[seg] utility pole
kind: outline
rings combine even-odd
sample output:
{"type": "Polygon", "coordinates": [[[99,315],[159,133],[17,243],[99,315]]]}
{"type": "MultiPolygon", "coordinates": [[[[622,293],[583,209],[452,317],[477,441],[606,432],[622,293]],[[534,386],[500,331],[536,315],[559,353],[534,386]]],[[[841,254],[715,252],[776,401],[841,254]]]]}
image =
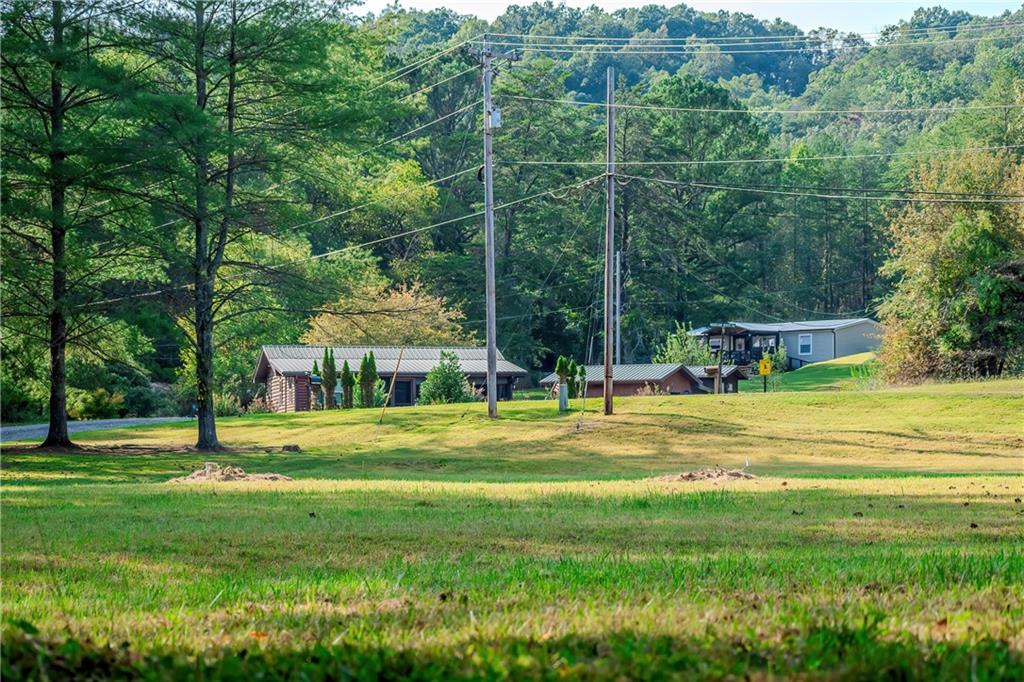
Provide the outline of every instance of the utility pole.
{"type": "Polygon", "coordinates": [[[484,126],[485,241],[485,276],[487,371],[486,387],[489,418],[497,418],[497,382],[496,369],[497,363],[496,325],[495,280],[495,253],[492,143],[493,129],[500,126],[500,110],[493,106],[491,95],[491,88],[493,73],[492,58],[513,60],[518,58],[514,52],[498,54],[491,53],[485,34],[481,58],[483,72],[484,126]]]}
{"type": "Polygon", "coordinates": [[[621,251],[617,250],[615,253],[615,298],[614,302],[615,314],[615,364],[621,364],[621,292],[622,288],[621,267],[621,251]]]}
{"type": "Polygon", "coordinates": [[[612,317],[613,277],[612,269],[614,238],[615,182],[614,132],[615,112],[614,96],[615,80],[614,67],[609,66],[607,70],[607,90],[606,101],[607,123],[606,187],[607,207],[605,241],[605,282],[604,305],[604,384],[603,388],[604,406],[604,415],[613,414],[613,330],[612,317]]]}
{"type": "Polygon", "coordinates": [[[487,388],[488,414],[489,418],[497,418],[496,335],[495,264],[495,247],[493,205],[492,112],[491,89],[492,71],[491,54],[486,41],[483,46],[484,136],[485,227],[485,290],[486,302],[487,388]]]}

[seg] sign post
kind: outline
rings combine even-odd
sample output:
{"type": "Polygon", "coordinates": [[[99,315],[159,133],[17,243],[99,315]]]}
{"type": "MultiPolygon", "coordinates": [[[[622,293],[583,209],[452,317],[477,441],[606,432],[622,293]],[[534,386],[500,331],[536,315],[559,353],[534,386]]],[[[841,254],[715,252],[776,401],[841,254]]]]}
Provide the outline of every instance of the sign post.
{"type": "Polygon", "coordinates": [[[760,359],[759,364],[759,373],[763,379],[763,392],[767,393],[767,377],[772,373],[772,360],[766,356],[760,359]]]}

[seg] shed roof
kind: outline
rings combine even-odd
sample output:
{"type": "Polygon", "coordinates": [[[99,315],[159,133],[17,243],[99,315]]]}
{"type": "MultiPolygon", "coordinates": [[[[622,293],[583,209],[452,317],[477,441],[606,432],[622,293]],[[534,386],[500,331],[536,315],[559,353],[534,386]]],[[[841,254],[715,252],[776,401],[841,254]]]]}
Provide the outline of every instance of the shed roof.
{"type": "Polygon", "coordinates": [[[813,320],[774,323],[765,323],[730,321],[706,326],[691,330],[691,335],[702,336],[715,331],[720,327],[724,327],[729,331],[744,331],[769,334],[804,331],[827,331],[839,329],[867,322],[878,324],[874,320],[867,318],[843,318],[845,319],[813,320]]]}
{"type": "MultiPolygon", "coordinates": [[[[645,364],[627,364],[613,365],[613,381],[623,383],[637,383],[660,382],[677,372],[683,370],[696,380],[710,378],[703,366],[690,366],[674,363],[647,363],[645,364]]],[[[604,372],[604,365],[587,365],[586,372],[588,384],[603,382],[604,372]]],[[[740,369],[734,365],[723,365],[722,371],[723,377],[728,377],[740,369]]],[[[542,379],[540,383],[550,385],[556,383],[558,379],[556,373],[551,373],[542,379]]]]}
{"type": "MultiPolygon", "coordinates": [[[[378,373],[382,376],[393,374],[397,366],[401,375],[425,375],[439,364],[441,351],[451,352],[458,358],[461,369],[466,375],[486,375],[487,355],[486,348],[454,347],[406,347],[388,346],[333,346],[333,351],[336,364],[340,365],[347,360],[352,371],[357,371],[363,356],[372,351],[375,358],[378,373]],[[401,353],[401,363],[397,362],[401,353]]],[[[268,345],[262,347],[254,376],[256,382],[263,382],[270,367],[283,374],[290,376],[310,374],[314,362],[321,363],[326,346],[294,345],[268,345]]],[[[498,351],[497,374],[507,376],[525,376],[527,371],[506,360],[498,351]]]]}

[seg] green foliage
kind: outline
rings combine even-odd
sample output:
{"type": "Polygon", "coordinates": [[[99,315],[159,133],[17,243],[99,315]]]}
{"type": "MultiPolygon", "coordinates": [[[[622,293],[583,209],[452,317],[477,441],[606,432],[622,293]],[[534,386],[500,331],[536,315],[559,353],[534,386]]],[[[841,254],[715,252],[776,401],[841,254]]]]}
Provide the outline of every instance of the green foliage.
{"type": "Polygon", "coordinates": [[[97,388],[90,391],[81,391],[73,389],[69,392],[68,416],[73,419],[110,419],[125,415],[127,411],[124,405],[125,401],[124,396],[119,393],[110,393],[104,388],[97,388]]]}
{"type": "Polygon", "coordinates": [[[781,390],[783,381],[783,375],[788,371],[788,352],[785,344],[781,343],[774,351],[766,350],[763,356],[768,358],[772,364],[771,372],[768,377],[768,389],[773,392],[781,390]]]}
{"type": "Polygon", "coordinates": [[[216,394],[214,397],[214,412],[217,417],[223,417],[238,416],[242,414],[243,410],[239,402],[237,397],[231,394],[216,394]]]}
{"type": "MultiPolygon", "coordinates": [[[[1024,213],[1018,204],[931,204],[906,207],[889,226],[895,245],[883,271],[897,282],[881,308],[886,333],[879,357],[886,377],[893,382],[913,382],[931,378],[973,378],[999,375],[1024,352],[1024,213]]],[[[914,174],[914,187],[922,191],[955,192],[966,188],[998,195],[1017,196],[1024,194],[1024,162],[1006,152],[973,152],[945,158],[919,167],[914,174]]]]}
{"type": "Polygon", "coordinates": [[[420,389],[419,402],[423,404],[443,404],[467,402],[474,400],[472,388],[462,371],[458,358],[454,353],[442,351],[439,364],[428,373],[425,380],[420,389]]]}
{"type": "Polygon", "coordinates": [[[377,387],[379,379],[377,372],[374,354],[371,350],[370,352],[364,355],[361,362],[357,380],[360,387],[360,397],[359,406],[365,408],[373,407],[377,406],[379,396],[377,387]]]}
{"type": "Polygon", "coordinates": [[[353,390],[356,383],[356,378],[351,371],[347,360],[344,360],[340,378],[340,382],[342,390],[342,407],[345,409],[353,409],[353,390]]]}
{"type": "Polygon", "coordinates": [[[676,322],[674,331],[669,333],[654,355],[653,360],[658,363],[679,363],[687,365],[710,365],[716,363],[717,359],[714,353],[706,343],[699,337],[691,334],[692,324],[685,327],[676,322]]]}
{"type": "Polygon", "coordinates": [[[324,401],[325,409],[333,409],[336,407],[335,402],[335,389],[337,385],[337,372],[332,347],[325,347],[323,359],[323,368],[321,378],[321,385],[324,396],[324,401]]]}
{"type": "Polygon", "coordinates": [[[569,367],[570,359],[565,356],[560,355],[556,360],[555,373],[558,377],[559,383],[563,384],[566,383],[569,373],[569,367]]]}

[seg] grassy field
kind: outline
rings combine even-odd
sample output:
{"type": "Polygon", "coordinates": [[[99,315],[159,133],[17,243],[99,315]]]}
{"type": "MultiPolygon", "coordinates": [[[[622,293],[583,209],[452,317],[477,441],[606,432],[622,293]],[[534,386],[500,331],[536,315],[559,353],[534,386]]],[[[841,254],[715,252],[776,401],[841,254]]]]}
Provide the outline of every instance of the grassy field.
{"type": "Polygon", "coordinates": [[[190,426],[175,424],[88,434],[81,441],[97,449],[80,455],[6,450],[2,460],[3,678],[92,673],[97,677],[350,678],[627,678],[785,676],[831,679],[1019,679],[1024,673],[1024,504],[1024,381],[1004,381],[881,391],[620,399],[615,416],[556,414],[550,401],[501,404],[502,420],[490,423],[481,404],[392,410],[382,426],[369,411],[253,416],[220,421],[220,434],[231,451],[207,457],[188,451],[190,426]],[[294,476],[292,482],[166,484],[206,460],[294,476]],[[665,482],[651,477],[713,465],[748,466],[752,481],[665,482]]]}
{"type": "MultiPolygon", "coordinates": [[[[865,370],[875,358],[874,352],[865,352],[810,364],[795,370],[784,373],[781,377],[780,391],[822,391],[851,390],[859,388],[857,379],[853,376],[855,372],[865,370]]],[[[762,378],[753,375],[749,380],[741,381],[739,387],[740,392],[763,392],[762,378]]]]}

